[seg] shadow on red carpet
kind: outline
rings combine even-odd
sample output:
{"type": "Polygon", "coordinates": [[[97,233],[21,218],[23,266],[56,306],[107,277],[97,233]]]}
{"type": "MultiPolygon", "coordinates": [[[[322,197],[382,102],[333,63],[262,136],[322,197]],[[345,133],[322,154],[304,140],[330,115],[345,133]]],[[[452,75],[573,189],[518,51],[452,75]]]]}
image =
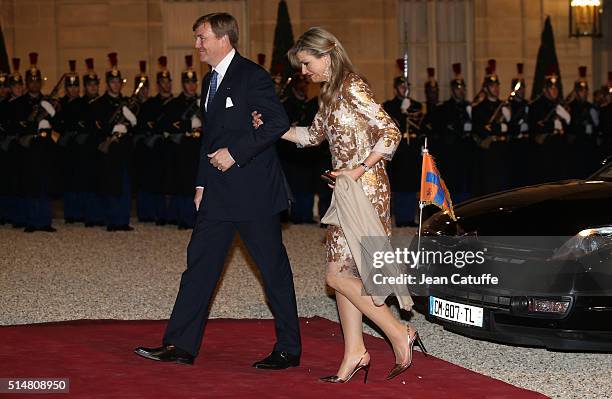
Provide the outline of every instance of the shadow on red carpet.
{"type": "Polygon", "coordinates": [[[318,377],[335,373],[341,359],[343,347],[339,324],[321,318],[301,319],[303,352],[301,367],[280,371],[264,371],[251,368],[252,363],[268,354],[274,342],[274,328],[271,320],[240,320],[214,319],[208,323],[201,352],[194,366],[154,362],[132,354],[135,346],[158,346],[167,321],[149,321],[89,320],[4,327],[0,327],[0,378],[50,377],[70,379],[70,393],[37,395],[15,394],[0,395],[7,398],[121,398],[171,399],[186,398],[352,398],[416,398],[420,399],[439,398],[501,399],[546,398],[540,394],[518,388],[430,356],[426,358],[415,350],[413,367],[391,382],[383,379],[395,361],[392,352],[384,340],[366,335],[366,344],[370,352],[372,364],[368,384],[363,384],[363,374],[358,374],[347,384],[327,384],[318,381],[318,377]]]}

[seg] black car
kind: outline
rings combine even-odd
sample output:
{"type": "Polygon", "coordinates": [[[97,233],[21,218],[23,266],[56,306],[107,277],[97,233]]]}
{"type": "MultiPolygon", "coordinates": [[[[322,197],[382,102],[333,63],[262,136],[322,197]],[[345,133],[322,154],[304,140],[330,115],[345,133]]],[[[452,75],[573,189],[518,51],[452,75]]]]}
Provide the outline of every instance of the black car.
{"type": "Polygon", "coordinates": [[[432,282],[421,287],[421,305],[429,321],[441,324],[445,329],[471,337],[518,345],[543,347],[554,350],[612,351],[612,162],[604,162],[604,167],[588,179],[557,182],[519,188],[474,199],[458,205],[454,210],[458,220],[453,222],[447,213],[438,212],[423,222],[421,250],[458,252],[468,249],[480,251],[483,262],[459,268],[423,261],[418,270],[432,282]],[[452,275],[461,275],[447,284],[439,283],[440,279],[452,275]],[[488,275],[488,280],[459,280],[469,274],[476,278],[488,275]],[[491,284],[491,277],[497,277],[497,284],[491,284]]]}

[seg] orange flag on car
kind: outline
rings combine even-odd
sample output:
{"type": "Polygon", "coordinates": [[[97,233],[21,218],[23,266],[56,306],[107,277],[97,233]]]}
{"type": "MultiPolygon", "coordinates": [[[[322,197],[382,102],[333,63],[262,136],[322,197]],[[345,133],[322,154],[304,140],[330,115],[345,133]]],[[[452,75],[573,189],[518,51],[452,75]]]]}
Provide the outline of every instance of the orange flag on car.
{"type": "Polygon", "coordinates": [[[456,221],[456,218],[454,214],[452,202],[450,194],[436,166],[433,158],[429,153],[427,149],[423,149],[423,157],[421,183],[420,200],[422,205],[427,205],[432,204],[437,206],[450,216],[452,220],[456,221]]]}

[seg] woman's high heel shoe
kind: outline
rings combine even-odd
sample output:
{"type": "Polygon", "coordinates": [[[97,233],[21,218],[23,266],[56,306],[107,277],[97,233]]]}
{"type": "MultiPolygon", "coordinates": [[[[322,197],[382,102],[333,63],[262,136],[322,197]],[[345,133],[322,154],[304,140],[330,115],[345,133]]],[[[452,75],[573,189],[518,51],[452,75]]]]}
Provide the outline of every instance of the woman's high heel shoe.
{"type": "Polygon", "coordinates": [[[345,380],[341,378],[336,375],[332,376],[322,377],[319,379],[324,382],[333,383],[346,383],[359,371],[363,369],[365,373],[364,378],[364,383],[366,383],[370,367],[370,363],[362,364],[363,359],[367,354],[367,350],[357,364],[353,370],[345,380]]]}
{"type": "Polygon", "coordinates": [[[392,379],[404,372],[411,366],[412,362],[413,352],[413,348],[415,344],[419,346],[423,354],[427,356],[428,352],[427,352],[421,339],[418,332],[415,332],[414,336],[410,339],[410,330],[408,330],[409,338],[409,350],[410,356],[408,362],[401,364],[395,364],[394,366],[386,378],[386,380],[392,379]]]}

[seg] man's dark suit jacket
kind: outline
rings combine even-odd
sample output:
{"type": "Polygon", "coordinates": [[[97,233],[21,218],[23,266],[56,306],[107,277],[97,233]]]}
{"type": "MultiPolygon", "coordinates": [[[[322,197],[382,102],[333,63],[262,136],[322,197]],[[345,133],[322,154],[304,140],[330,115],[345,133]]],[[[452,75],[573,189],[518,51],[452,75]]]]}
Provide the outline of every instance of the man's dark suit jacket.
{"type": "Polygon", "coordinates": [[[234,221],[247,221],[279,213],[288,207],[288,195],[285,185],[285,179],[277,155],[274,144],[290,127],[286,114],[275,92],[273,83],[268,73],[258,65],[236,52],[218,88],[208,111],[204,110],[211,77],[211,72],[205,76],[202,84],[201,107],[204,123],[199,166],[196,184],[205,188],[200,209],[206,219],[234,221]],[[223,173],[211,165],[206,155],[226,146],[236,162],[229,170],[223,173]],[[252,125],[251,112],[256,110],[261,113],[264,124],[255,130],[252,125]]]}

